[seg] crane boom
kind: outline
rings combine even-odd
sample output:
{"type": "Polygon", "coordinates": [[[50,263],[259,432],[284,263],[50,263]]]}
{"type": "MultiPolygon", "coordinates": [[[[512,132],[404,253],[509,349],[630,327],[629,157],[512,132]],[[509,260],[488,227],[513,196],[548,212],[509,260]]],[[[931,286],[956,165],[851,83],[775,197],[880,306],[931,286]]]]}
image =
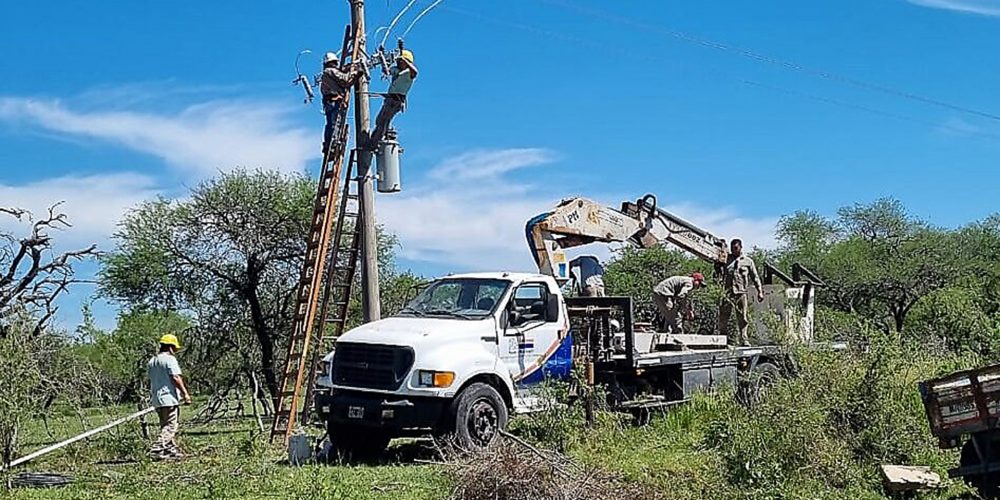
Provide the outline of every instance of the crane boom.
{"type": "Polygon", "coordinates": [[[726,241],[671,213],[657,207],[655,196],[648,194],[634,202],[624,201],[620,211],[585,198],[575,198],[564,200],[552,211],[541,214],[529,220],[526,226],[526,237],[541,273],[553,276],[561,284],[569,280],[570,272],[565,249],[596,242],[627,242],[642,248],[647,248],[670,243],[715,265],[724,265],[728,256],[726,241]]]}

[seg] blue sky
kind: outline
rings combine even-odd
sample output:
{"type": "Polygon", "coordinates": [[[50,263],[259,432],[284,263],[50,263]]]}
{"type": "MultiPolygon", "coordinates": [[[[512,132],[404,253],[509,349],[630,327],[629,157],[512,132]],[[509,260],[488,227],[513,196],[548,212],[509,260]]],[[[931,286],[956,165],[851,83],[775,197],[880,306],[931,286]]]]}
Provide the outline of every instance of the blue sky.
{"type": "MultiPolygon", "coordinates": [[[[889,195],[899,198],[916,214],[946,227],[980,219],[997,210],[1000,149],[1000,65],[1000,0],[877,0],[734,2],[547,0],[445,0],[406,36],[422,73],[411,94],[409,109],[396,120],[404,145],[404,193],[378,197],[379,220],[401,238],[401,265],[426,274],[476,269],[531,269],[522,234],[524,220],[566,196],[585,195],[615,204],[651,191],[677,212],[728,238],[739,236],[763,246],[773,245],[773,226],[779,215],[806,208],[832,215],[839,206],[889,195]]],[[[58,238],[67,247],[96,242],[105,249],[123,210],[157,194],[182,195],[187,187],[233,166],[317,171],[322,118],[316,105],[303,106],[299,90],[289,85],[296,52],[339,47],[348,12],[347,1],[294,1],[276,2],[7,2],[0,21],[0,203],[40,210],[60,200],[76,225],[58,238]]],[[[407,0],[369,0],[369,31],[386,24],[407,0]]],[[[72,329],[92,288],[81,287],[64,301],[60,324],[72,329]]],[[[400,33],[430,0],[418,0],[396,30],[400,33]]],[[[114,305],[97,304],[101,324],[113,325],[114,305]]],[[[303,60],[314,71],[319,59],[303,60]]]]}

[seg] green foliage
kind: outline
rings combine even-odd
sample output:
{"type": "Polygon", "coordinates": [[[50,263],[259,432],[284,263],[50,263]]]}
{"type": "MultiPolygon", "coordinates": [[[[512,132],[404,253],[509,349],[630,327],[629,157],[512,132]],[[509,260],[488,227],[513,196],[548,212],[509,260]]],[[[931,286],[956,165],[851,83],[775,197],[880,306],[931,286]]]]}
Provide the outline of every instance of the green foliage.
{"type": "Polygon", "coordinates": [[[949,288],[932,293],[917,304],[907,318],[906,335],[912,338],[941,345],[954,352],[966,352],[995,359],[1000,352],[1000,325],[984,311],[979,300],[981,296],[971,290],[963,288],[949,288]]]}
{"type": "MultiPolygon", "coordinates": [[[[118,247],[104,259],[100,277],[100,292],[125,306],[125,319],[152,312],[190,319],[183,341],[192,347],[185,355],[195,382],[211,387],[228,385],[234,374],[259,370],[269,391],[277,392],[278,377],[275,367],[281,363],[293,322],[295,293],[305,255],[307,234],[312,221],[315,181],[304,176],[265,171],[235,170],[195,186],[187,197],[171,200],[163,198],[143,203],[125,217],[115,237],[118,247]]],[[[396,241],[392,235],[380,234],[379,244],[380,280],[387,312],[398,310],[417,276],[397,273],[392,262],[396,241]]],[[[360,272],[356,273],[349,315],[352,324],[360,323],[360,272]]],[[[129,332],[116,333],[112,342],[128,343],[129,332]]],[[[135,350],[127,347],[123,353],[134,356],[135,350]]],[[[112,361],[129,365],[130,361],[123,359],[112,361]]],[[[126,330],[140,325],[125,325],[126,330]]]]}
{"type": "Polygon", "coordinates": [[[954,462],[953,454],[939,450],[929,431],[917,387],[918,382],[970,365],[973,360],[928,351],[924,346],[905,342],[893,337],[880,337],[864,352],[805,351],[799,353],[801,370],[797,377],[782,382],[769,391],[761,405],[750,409],[734,403],[724,404],[721,416],[706,435],[706,445],[720,454],[730,483],[756,498],[778,498],[796,492],[805,497],[834,491],[872,497],[880,494],[879,464],[929,464],[941,473],[954,462]]]}
{"type": "Polygon", "coordinates": [[[35,334],[36,321],[26,314],[19,314],[9,319],[7,334],[0,337],[0,372],[3,376],[3,387],[0,391],[0,464],[15,456],[22,440],[22,427],[30,419],[47,415],[57,400],[74,408],[95,402],[97,391],[97,377],[93,369],[73,354],[73,345],[67,337],[46,331],[35,334]]]}
{"type": "Polygon", "coordinates": [[[995,265],[1000,238],[997,219],[992,219],[956,230],[937,228],[910,214],[898,200],[881,199],[869,204],[857,204],[839,209],[837,220],[829,220],[811,212],[800,212],[781,220],[778,229],[780,246],[776,257],[787,266],[798,261],[818,273],[828,284],[817,297],[820,303],[858,316],[877,325],[884,331],[902,331],[917,324],[906,319],[921,300],[941,290],[967,282],[977,283],[984,297],[982,306],[992,303],[987,292],[991,283],[1000,283],[1000,273],[995,265]]]}

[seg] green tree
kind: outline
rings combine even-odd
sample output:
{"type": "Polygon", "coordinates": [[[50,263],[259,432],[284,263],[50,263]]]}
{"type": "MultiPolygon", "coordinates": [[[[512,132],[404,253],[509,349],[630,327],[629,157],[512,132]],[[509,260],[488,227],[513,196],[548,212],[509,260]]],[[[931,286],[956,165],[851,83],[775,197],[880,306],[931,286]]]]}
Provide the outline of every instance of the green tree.
{"type": "Polygon", "coordinates": [[[105,258],[100,280],[102,292],[130,307],[153,310],[186,310],[200,323],[223,328],[213,333],[224,336],[249,331],[256,339],[264,381],[273,395],[279,390],[275,367],[275,342],[280,332],[287,331],[291,314],[293,289],[303,257],[314,185],[307,177],[267,171],[236,170],[200,184],[184,199],[171,200],[163,198],[143,203],[124,218],[115,237],[118,248],[105,258]]]}
{"type": "MultiPolygon", "coordinates": [[[[189,364],[206,367],[204,375],[229,379],[233,373],[247,370],[251,360],[258,360],[264,383],[273,396],[280,386],[276,370],[292,327],[295,291],[305,254],[305,244],[312,217],[315,181],[305,176],[264,171],[235,170],[196,186],[187,197],[172,200],[163,198],[144,203],[126,216],[115,236],[118,249],[104,258],[100,276],[101,292],[135,311],[179,311],[193,321],[186,333],[189,364]]],[[[406,294],[396,284],[405,288],[415,276],[396,273],[393,256],[396,239],[379,231],[380,281],[388,310],[398,309],[406,294]]],[[[360,323],[359,286],[354,287],[349,317],[360,323]]],[[[356,286],[361,274],[356,273],[356,286]]]]}
{"type": "Polygon", "coordinates": [[[782,244],[778,251],[779,259],[786,263],[797,261],[812,269],[825,279],[827,286],[818,296],[822,302],[848,312],[860,314],[881,325],[883,329],[901,331],[906,324],[906,317],[921,298],[951,285],[964,267],[954,232],[934,227],[908,213],[897,199],[881,199],[869,204],[857,204],[839,209],[837,220],[828,220],[810,212],[800,212],[781,220],[778,229],[779,240],[782,244]]]}

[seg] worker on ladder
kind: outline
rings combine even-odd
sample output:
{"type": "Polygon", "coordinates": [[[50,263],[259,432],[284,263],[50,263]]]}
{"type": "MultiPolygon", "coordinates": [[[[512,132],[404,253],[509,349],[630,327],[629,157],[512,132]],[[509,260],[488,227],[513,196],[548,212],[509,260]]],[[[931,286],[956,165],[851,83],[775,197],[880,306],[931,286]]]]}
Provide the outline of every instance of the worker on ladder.
{"type": "Polygon", "coordinates": [[[383,103],[375,121],[376,125],[370,136],[366,149],[374,151],[387,132],[394,116],[405,109],[407,95],[418,74],[418,70],[414,63],[413,53],[406,49],[401,49],[395,65],[390,71],[391,82],[388,90],[384,96],[383,103]]]}
{"type": "Polygon", "coordinates": [[[320,87],[326,122],[322,153],[326,156],[331,147],[331,142],[338,127],[338,119],[341,114],[341,107],[345,105],[347,96],[350,89],[361,74],[361,70],[354,63],[346,73],[340,67],[340,60],[335,52],[326,52],[323,61],[323,69],[320,79],[320,87]]]}

